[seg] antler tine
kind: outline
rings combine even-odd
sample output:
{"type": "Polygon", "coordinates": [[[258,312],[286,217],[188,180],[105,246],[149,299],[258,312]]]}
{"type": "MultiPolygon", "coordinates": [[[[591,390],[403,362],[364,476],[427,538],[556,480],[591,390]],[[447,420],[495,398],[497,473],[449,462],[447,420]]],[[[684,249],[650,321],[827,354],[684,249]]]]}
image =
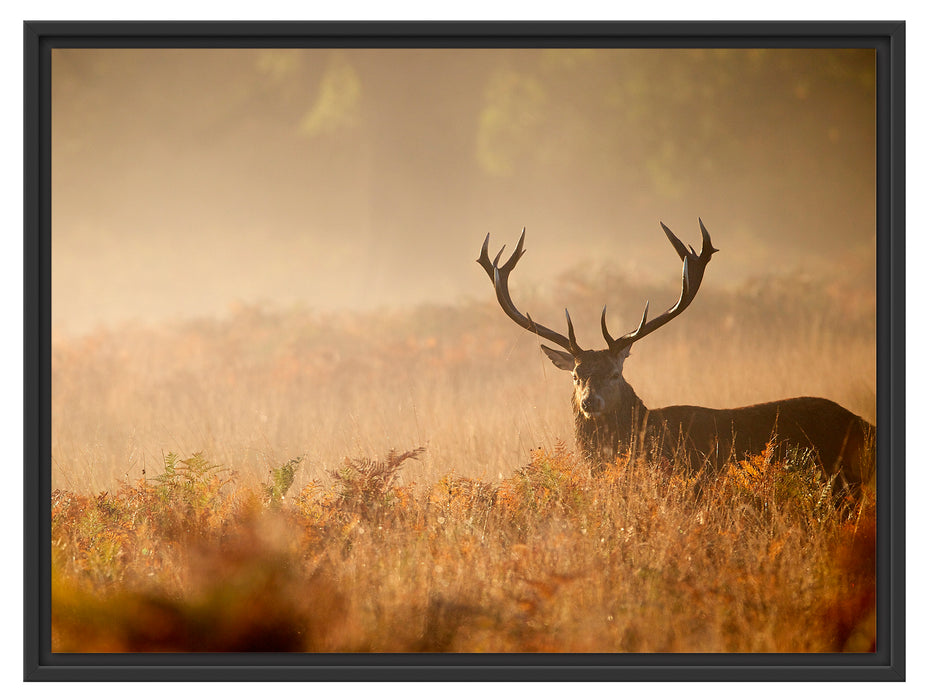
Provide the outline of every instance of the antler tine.
{"type": "MultiPolygon", "coordinates": [[[[620,339],[614,339],[608,331],[606,323],[606,304],[603,308],[601,320],[601,326],[604,337],[610,347],[620,339]]],[[[632,333],[635,334],[641,330],[646,322],[649,306],[649,302],[647,300],[640,323],[637,330],[632,333]]]]}
{"type": "MultiPolygon", "coordinates": [[[[647,301],[643,312],[642,317],[637,330],[638,332],[642,330],[646,323],[649,307],[649,301],[647,301]]],[[[680,299],[681,301],[681,296],[680,299]]]]}
{"type": "Polygon", "coordinates": [[[615,339],[611,338],[606,328],[603,313],[602,328],[610,350],[617,351],[628,346],[664,325],[687,308],[696,295],[701,283],[706,265],[717,250],[711,243],[710,235],[699,218],[699,223],[702,234],[702,245],[700,253],[696,253],[691,246],[686,247],[665,224],[659,222],[668,239],[683,262],[682,285],[679,298],[673,306],[652,320],[647,322],[648,302],[637,330],[615,339]]]}
{"type": "Polygon", "coordinates": [[[488,232],[482,246],[479,259],[476,262],[480,262],[483,257],[487,258],[488,256],[487,251],[490,238],[490,232],[488,232]]]}
{"type": "Polygon", "coordinates": [[[489,276],[492,281],[494,281],[494,266],[489,257],[488,252],[488,247],[490,239],[490,232],[487,233],[481,249],[479,258],[476,260],[483,268],[489,276]]]}
{"type": "Polygon", "coordinates": [[[503,270],[509,273],[516,265],[519,260],[526,251],[523,249],[523,245],[525,236],[525,227],[524,227],[514,252],[512,254],[502,267],[503,270]]]}
{"type": "MultiPolygon", "coordinates": [[[[484,268],[492,281],[494,281],[494,269],[499,267],[499,261],[506,248],[504,244],[492,262],[489,257],[488,252],[488,246],[490,238],[490,233],[488,233],[483,243],[479,258],[476,261],[484,268]]],[[[526,252],[523,247],[525,232],[524,228],[515,250],[507,261],[499,268],[506,274],[513,270],[521,256],[526,252]]]]}
{"type": "MultiPolygon", "coordinates": [[[[681,260],[684,260],[689,254],[689,250],[673,232],[660,220],[660,225],[663,229],[668,239],[675,249],[681,260]]],[[[695,254],[693,250],[691,254],[695,254]]]]}
{"type": "Polygon", "coordinates": [[[711,242],[710,236],[700,217],[699,217],[698,221],[702,235],[702,251],[700,257],[705,255],[706,246],[708,250],[707,257],[709,259],[714,252],[719,252],[719,249],[714,248],[711,242]]]}
{"type": "Polygon", "coordinates": [[[571,346],[570,351],[575,355],[581,354],[582,350],[580,346],[577,343],[573,325],[567,307],[565,311],[568,329],[568,338],[571,346]]]}
{"type": "MultiPolygon", "coordinates": [[[[678,308],[680,304],[682,304],[684,299],[688,299],[691,295],[692,297],[689,270],[689,259],[683,260],[683,267],[681,275],[682,277],[682,288],[679,299],[672,309],[678,308]]],[[[641,327],[643,326],[643,322],[641,322],[641,327]]]]}
{"type": "Polygon", "coordinates": [[[503,265],[498,264],[504,249],[503,247],[492,263],[488,255],[488,244],[491,234],[487,235],[477,262],[482,266],[493,283],[499,304],[509,318],[522,327],[576,355],[583,352],[575,341],[574,330],[569,319],[569,328],[570,338],[533,321],[529,315],[522,314],[516,307],[511,300],[508,288],[508,279],[509,275],[525,252],[523,246],[525,235],[524,227],[514,252],[503,265]]]}

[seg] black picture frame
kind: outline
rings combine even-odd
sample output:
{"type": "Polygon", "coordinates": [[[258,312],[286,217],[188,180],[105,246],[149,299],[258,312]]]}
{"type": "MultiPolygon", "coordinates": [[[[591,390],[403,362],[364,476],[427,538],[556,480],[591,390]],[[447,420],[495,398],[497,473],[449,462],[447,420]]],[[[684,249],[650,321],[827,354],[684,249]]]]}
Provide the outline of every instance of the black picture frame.
{"type": "Polygon", "coordinates": [[[25,22],[24,27],[24,281],[24,425],[24,679],[32,681],[57,680],[383,680],[499,681],[796,680],[905,680],[905,313],[905,22],[702,22],[634,23],[326,22],[25,22]],[[877,58],[877,499],[877,652],[870,654],[687,654],[665,655],[562,654],[466,655],[442,654],[303,654],[53,654],[50,650],[51,306],[51,54],[53,48],[268,47],[641,47],[645,48],[854,47],[875,49],[877,58]]]}

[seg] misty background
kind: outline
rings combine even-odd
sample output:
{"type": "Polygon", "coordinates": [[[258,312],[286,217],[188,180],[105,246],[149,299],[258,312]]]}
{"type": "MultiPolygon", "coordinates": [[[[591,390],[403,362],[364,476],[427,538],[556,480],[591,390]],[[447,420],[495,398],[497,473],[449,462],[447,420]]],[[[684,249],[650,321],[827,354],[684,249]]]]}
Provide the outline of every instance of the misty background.
{"type": "MultiPolygon", "coordinates": [[[[177,318],[226,316],[243,304],[334,311],[488,299],[492,288],[475,260],[487,231],[494,249],[513,246],[525,225],[528,251],[512,284],[514,290],[546,287],[565,270],[618,270],[635,283],[668,285],[669,298],[653,300],[656,311],[676,300],[681,269],[657,222],[664,221],[687,243],[699,244],[697,217],[701,216],[719,249],[703,287],[736,289],[748,281],[783,274],[837,281],[851,303],[875,303],[875,56],[868,50],[68,50],[53,52],[52,312],[54,334],[73,335],[131,320],[153,323],[177,318]]],[[[559,312],[539,319],[561,329],[559,312]]]]}

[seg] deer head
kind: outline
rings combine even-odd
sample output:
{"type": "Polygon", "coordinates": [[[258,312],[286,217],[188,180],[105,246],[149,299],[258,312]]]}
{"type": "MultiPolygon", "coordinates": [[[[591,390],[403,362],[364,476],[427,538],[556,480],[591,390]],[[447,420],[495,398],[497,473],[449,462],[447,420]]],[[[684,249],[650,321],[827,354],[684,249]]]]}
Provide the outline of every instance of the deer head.
{"type": "Polygon", "coordinates": [[[489,258],[488,249],[490,234],[486,236],[478,261],[493,282],[498,301],[507,316],[520,326],[559,346],[562,351],[541,344],[544,352],[558,368],[572,373],[574,385],[574,403],[579,413],[587,419],[597,420],[606,414],[618,411],[619,406],[625,405],[625,399],[635,398],[633,391],[622,377],[623,364],[633,344],[667,323],[685,310],[697,294],[706,266],[717,249],[713,247],[707,230],[699,218],[702,240],[701,252],[697,254],[691,246],[686,247],[665,224],[660,223],[668,239],[683,262],[681,294],[675,305],[653,319],[648,320],[649,302],[645,307],[640,323],[636,330],[616,338],[609,333],[606,323],[606,305],[601,315],[601,328],[608,347],[601,350],[585,350],[578,345],[569,312],[565,312],[569,335],[564,335],[533,321],[530,316],[520,312],[511,300],[508,285],[509,276],[525,251],[523,247],[525,230],[523,229],[516,248],[507,261],[499,265],[503,247],[493,261],[489,258]]]}

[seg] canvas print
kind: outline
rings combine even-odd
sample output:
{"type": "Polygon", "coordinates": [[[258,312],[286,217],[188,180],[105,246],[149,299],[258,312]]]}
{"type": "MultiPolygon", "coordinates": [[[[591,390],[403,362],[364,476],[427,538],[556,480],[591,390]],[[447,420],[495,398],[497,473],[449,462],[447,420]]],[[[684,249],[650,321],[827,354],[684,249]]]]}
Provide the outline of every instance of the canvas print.
{"type": "Polygon", "coordinates": [[[53,652],[670,652],[868,652],[876,649],[876,55],[866,49],[57,49],[52,50],[52,310],[51,639],[53,652]]]}

